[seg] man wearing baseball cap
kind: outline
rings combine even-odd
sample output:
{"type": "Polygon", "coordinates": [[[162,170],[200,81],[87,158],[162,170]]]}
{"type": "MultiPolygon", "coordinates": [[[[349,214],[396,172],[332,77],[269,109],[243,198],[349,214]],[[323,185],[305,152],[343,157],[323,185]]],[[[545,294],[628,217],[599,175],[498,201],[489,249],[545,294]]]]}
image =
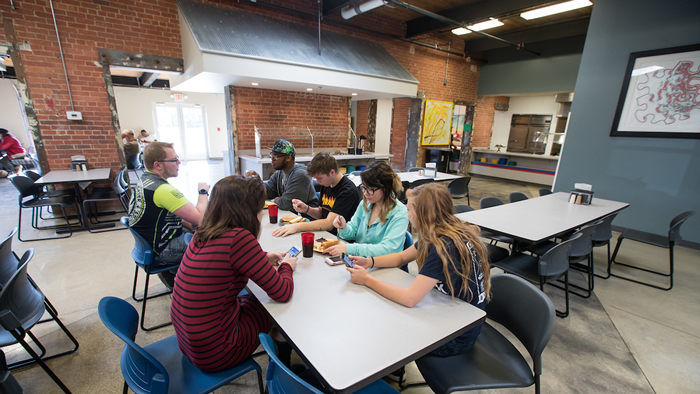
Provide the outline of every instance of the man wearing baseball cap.
{"type": "MultiPolygon", "coordinates": [[[[295,212],[292,202],[293,199],[298,199],[313,207],[318,207],[318,199],[311,180],[306,174],[306,165],[295,163],[295,149],[291,142],[284,139],[278,139],[275,143],[271,150],[270,157],[275,171],[265,183],[267,191],[267,198],[274,201],[278,205],[280,209],[295,212]]],[[[247,171],[246,176],[260,176],[254,171],[247,171]]]]}

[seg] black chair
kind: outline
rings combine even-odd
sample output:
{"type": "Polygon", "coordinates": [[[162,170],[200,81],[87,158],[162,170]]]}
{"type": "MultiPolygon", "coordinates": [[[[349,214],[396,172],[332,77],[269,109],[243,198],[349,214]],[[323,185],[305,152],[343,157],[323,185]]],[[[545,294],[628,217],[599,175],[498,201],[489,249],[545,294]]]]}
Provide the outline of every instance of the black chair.
{"type": "Polygon", "coordinates": [[[27,278],[27,266],[33,255],[33,249],[28,249],[20,260],[20,266],[0,292],[0,325],[5,330],[0,332],[0,348],[18,343],[31,355],[32,359],[15,366],[21,366],[36,362],[55,382],[66,394],[71,392],[44,362],[74,352],[79,346],[77,341],[52,311],[45,308],[44,297],[41,291],[35,288],[27,278]],[[43,357],[45,350],[39,341],[33,335],[30,330],[39,320],[45,312],[49,313],[63,331],[75,345],[71,350],[47,357],[43,357]],[[25,335],[29,335],[42,352],[39,356],[25,340],[25,335]]]}
{"type": "MultiPolygon", "coordinates": [[[[56,197],[75,197],[75,189],[72,188],[62,189],[47,190],[45,186],[39,184],[35,184],[35,191],[34,195],[39,198],[56,197]]],[[[24,171],[24,175],[30,179],[35,182],[43,176],[38,173],[34,171],[28,170],[24,171]]],[[[43,208],[39,208],[39,218],[43,220],[50,220],[50,218],[45,218],[42,216],[43,208]]],[[[52,212],[49,206],[48,212],[52,212]]]]}
{"type": "Polygon", "coordinates": [[[102,221],[98,220],[97,202],[119,201],[123,212],[127,213],[130,197],[130,187],[124,177],[125,169],[118,171],[113,180],[113,184],[111,188],[106,188],[94,189],[91,193],[87,195],[83,201],[83,208],[87,213],[88,219],[86,225],[89,232],[94,233],[123,230],[125,227],[99,231],[94,231],[90,228],[90,224],[97,224],[101,223],[118,221],[121,219],[117,219],[102,221]]]}
{"type": "Polygon", "coordinates": [[[423,167],[412,167],[407,171],[410,172],[417,172],[421,170],[425,170],[425,168],[423,167]]]}
{"type": "Polygon", "coordinates": [[[464,204],[458,204],[454,205],[455,214],[458,214],[467,212],[474,211],[474,207],[473,209],[471,206],[464,204]]]}
{"type": "MultiPolygon", "coordinates": [[[[570,248],[569,255],[569,264],[571,268],[584,272],[587,277],[586,287],[579,286],[570,282],[568,286],[584,291],[585,295],[574,291],[569,292],[583,298],[589,298],[592,294],[594,287],[594,265],[592,240],[591,237],[601,223],[600,221],[593,224],[585,226],[580,229],[571,235],[568,239],[575,239],[570,248]],[[586,265],[581,263],[586,260],[586,265]]],[[[525,249],[538,256],[542,256],[550,249],[559,244],[551,241],[544,241],[544,242],[529,246],[525,249]]],[[[549,284],[562,289],[561,287],[550,282],[549,284]]]]}
{"type": "Polygon", "coordinates": [[[5,356],[4,352],[0,348],[0,393],[7,394],[22,394],[23,390],[15,378],[9,370],[7,365],[5,356]]]}
{"type": "Polygon", "coordinates": [[[486,248],[488,255],[489,264],[493,265],[493,264],[498,262],[508,257],[510,253],[507,249],[499,247],[494,245],[488,244],[484,244],[486,248]]]}
{"type": "Polygon", "coordinates": [[[552,191],[550,189],[546,188],[540,188],[539,190],[539,194],[540,196],[544,196],[547,195],[552,194],[552,191]]]}
{"type": "Polygon", "coordinates": [[[426,356],[416,360],[417,366],[429,387],[437,394],[443,394],[461,391],[535,386],[535,392],[540,393],[541,388],[540,377],[542,370],[542,354],[552,335],[554,326],[554,307],[548,297],[520,278],[505,273],[491,277],[491,286],[492,298],[485,308],[488,318],[500,324],[513,334],[528,352],[532,360],[533,368],[510,341],[490,324],[485,323],[472,349],[462,354],[446,357],[426,356]]]}
{"type": "Polygon", "coordinates": [[[607,246],[607,274],[606,276],[595,274],[594,275],[603,279],[608,279],[610,276],[611,254],[610,240],[612,239],[612,221],[614,220],[618,213],[614,213],[602,219],[600,224],[596,228],[591,237],[593,247],[607,246]]]}
{"type": "Polygon", "coordinates": [[[471,180],[471,177],[463,177],[454,180],[448,185],[448,189],[450,192],[453,198],[462,198],[467,197],[468,201],[468,204],[470,204],[469,195],[469,190],[468,186],[471,180]]]}
{"type": "MultiPolygon", "coordinates": [[[[492,232],[487,230],[482,230],[480,235],[485,238],[491,239],[493,244],[497,244],[499,242],[507,243],[507,244],[511,245],[515,242],[512,238],[498,234],[492,232]]],[[[479,205],[479,209],[484,209],[497,206],[503,205],[503,202],[499,199],[495,197],[485,197],[480,200],[479,205]]]]}
{"type": "Polygon", "coordinates": [[[572,242],[582,235],[574,235],[572,238],[557,245],[548,251],[541,257],[516,252],[501,261],[495,262],[491,265],[500,268],[506,272],[514,274],[532,282],[537,283],[542,291],[544,290],[544,284],[551,280],[556,280],[564,276],[565,290],[565,312],[556,311],[558,317],[564,318],[569,315],[569,283],[568,276],[570,247],[572,242]]]}
{"type": "Polygon", "coordinates": [[[35,195],[36,187],[32,179],[19,175],[10,178],[11,182],[19,192],[19,202],[18,229],[18,239],[23,242],[66,238],[72,235],[71,224],[66,213],[66,209],[73,206],[78,212],[78,208],[74,197],[56,197],[40,198],[35,195]],[[59,237],[51,237],[32,239],[21,239],[22,208],[30,208],[32,211],[32,218],[31,223],[32,227],[38,230],[68,230],[68,235],[59,237]],[[66,225],[39,226],[38,222],[40,214],[37,210],[39,210],[43,207],[48,207],[52,206],[61,206],[63,215],[66,225]]]}
{"type": "Polygon", "coordinates": [[[674,247],[676,243],[682,239],[680,233],[680,227],[687,219],[695,214],[695,211],[686,211],[673,218],[670,224],[667,236],[658,235],[631,229],[625,229],[619,237],[612,257],[611,262],[619,265],[661,276],[668,277],[670,282],[668,287],[659,286],[654,284],[644,282],[617,274],[612,273],[611,267],[608,269],[611,276],[637,283],[647,286],[667,291],[673,289],[674,255],[674,247]],[[669,273],[662,272],[622,263],[615,261],[618,252],[623,239],[627,239],[667,249],[669,249],[669,273]]]}
{"type": "Polygon", "coordinates": [[[402,186],[402,190],[398,193],[397,199],[406,205],[407,201],[406,191],[410,188],[410,182],[406,181],[401,181],[402,186]]]}
{"type": "Polygon", "coordinates": [[[527,200],[528,198],[524,193],[518,192],[514,192],[509,194],[509,203],[512,203],[520,201],[527,200]]]}
{"type": "Polygon", "coordinates": [[[410,183],[408,188],[411,189],[415,188],[421,185],[434,182],[434,179],[432,178],[428,178],[424,179],[419,179],[410,183]]]}

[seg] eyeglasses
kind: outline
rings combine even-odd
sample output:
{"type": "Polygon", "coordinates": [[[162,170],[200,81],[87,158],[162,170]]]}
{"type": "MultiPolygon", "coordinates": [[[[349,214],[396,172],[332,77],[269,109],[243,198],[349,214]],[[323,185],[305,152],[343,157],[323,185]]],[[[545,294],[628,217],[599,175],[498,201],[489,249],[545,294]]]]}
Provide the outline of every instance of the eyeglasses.
{"type": "Polygon", "coordinates": [[[179,156],[177,156],[176,159],[164,160],[160,160],[157,162],[180,162],[179,156]]]}
{"type": "Polygon", "coordinates": [[[362,184],[361,186],[360,184],[360,190],[361,190],[363,194],[365,194],[369,196],[371,196],[380,188],[370,188],[362,184]]]}
{"type": "Polygon", "coordinates": [[[269,156],[272,160],[276,160],[284,158],[287,155],[276,155],[272,153],[270,153],[269,156]]]}

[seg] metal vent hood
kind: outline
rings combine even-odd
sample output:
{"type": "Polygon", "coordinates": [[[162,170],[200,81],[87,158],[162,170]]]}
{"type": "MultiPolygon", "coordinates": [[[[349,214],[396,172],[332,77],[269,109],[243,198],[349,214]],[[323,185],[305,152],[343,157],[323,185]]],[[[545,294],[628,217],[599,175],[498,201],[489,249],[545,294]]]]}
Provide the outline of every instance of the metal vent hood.
{"type": "Polygon", "coordinates": [[[171,90],[191,92],[222,93],[226,85],[253,87],[251,83],[257,83],[257,88],[306,92],[310,88],[315,93],[344,96],[358,93],[352,98],[359,100],[416,96],[418,81],[379,44],[329,32],[323,31],[321,38],[321,56],[318,52],[318,30],[294,24],[187,0],[178,0],[185,71],[182,75],[171,77],[171,90]]]}

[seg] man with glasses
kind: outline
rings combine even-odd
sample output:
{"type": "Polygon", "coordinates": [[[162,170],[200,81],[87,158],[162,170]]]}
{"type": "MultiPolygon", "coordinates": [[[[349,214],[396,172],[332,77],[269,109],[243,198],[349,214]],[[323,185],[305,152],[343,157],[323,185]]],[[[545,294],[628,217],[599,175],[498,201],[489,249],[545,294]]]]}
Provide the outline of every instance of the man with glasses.
{"type": "MultiPolygon", "coordinates": [[[[279,139],[275,143],[270,154],[272,165],[275,171],[270,178],[265,184],[267,191],[267,198],[274,201],[278,205],[280,209],[290,211],[297,213],[291,201],[297,199],[313,207],[318,207],[318,199],[313,186],[311,179],[306,176],[306,165],[295,163],[295,148],[290,142],[284,139],[279,139]]],[[[245,176],[252,176],[261,177],[255,171],[247,171],[245,176]]]]}
{"type": "MultiPolygon", "coordinates": [[[[167,179],[178,176],[180,161],[171,143],[157,142],[152,142],[144,150],[144,160],[146,169],[132,195],[129,210],[129,225],[150,244],[155,254],[153,266],[170,265],[180,262],[188,246],[184,239],[183,224],[192,231],[200,223],[208,203],[209,184],[203,183],[198,184],[198,200],[196,206],[188,201],[180,191],[168,183],[167,179]]],[[[159,274],[160,279],[168,288],[172,289],[177,271],[176,269],[159,274]]]]}
{"type": "Polygon", "coordinates": [[[336,235],[337,231],[333,224],[336,217],[340,215],[344,217],[346,221],[350,221],[360,201],[360,197],[356,186],[349,179],[339,172],[335,158],[326,152],[321,152],[314,157],[307,167],[307,175],[315,177],[317,182],[322,186],[320,191],[321,197],[318,207],[314,207],[299,200],[293,200],[294,209],[298,212],[317,220],[311,222],[291,224],[278,228],[272,232],[274,236],[282,237],[293,234],[299,231],[313,231],[326,230],[336,235]]]}

